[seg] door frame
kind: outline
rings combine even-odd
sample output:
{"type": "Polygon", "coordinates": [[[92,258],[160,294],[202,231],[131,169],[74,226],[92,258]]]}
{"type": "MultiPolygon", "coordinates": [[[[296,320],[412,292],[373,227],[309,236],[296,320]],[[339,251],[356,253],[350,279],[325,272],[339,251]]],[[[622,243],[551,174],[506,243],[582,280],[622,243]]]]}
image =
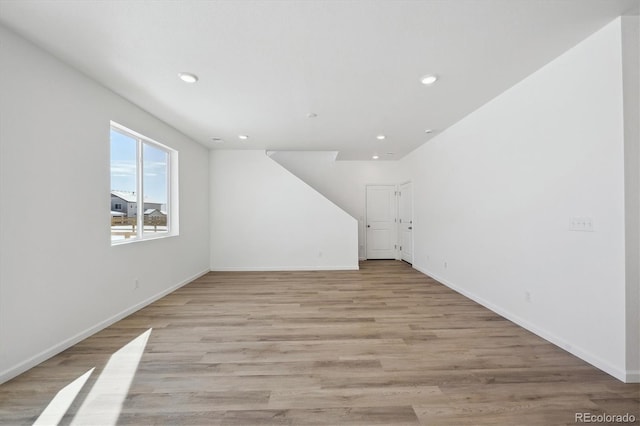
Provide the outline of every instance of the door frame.
{"type": "MultiPolygon", "coordinates": [[[[363,226],[364,260],[368,260],[367,254],[368,238],[367,225],[368,221],[367,200],[368,187],[373,186],[390,186],[394,188],[394,212],[395,232],[394,255],[395,260],[402,260],[402,255],[399,248],[401,243],[400,238],[400,229],[401,225],[399,221],[400,207],[400,202],[399,197],[400,191],[400,187],[407,184],[411,184],[411,193],[412,197],[411,202],[411,219],[413,222],[414,214],[414,190],[412,180],[408,180],[400,183],[371,183],[365,184],[364,201],[365,213],[363,226]]],[[[415,239],[412,234],[411,248],[412,260],[414,259],[415,251],[415,239]]]]}
{"type": "MultiPolygon", "coordinates": [[[[410,184],[411,200],[410,211],[411,209],[411,227],[412,225],[411,234],[411,265],[413,265],[414,258],[415,240],[413,230],[415,224],[413,223],[414,215],[414,204],[415,204],[413,183],[410,179],[399,184],[398,185],[398,194],[402,194],[400,188],[405,185],[410,184]]],[[[402,244],[401,237],[401,224],[399,220],[397,222],[397,226],[398,248],[402,244]]],[[[400,220],[400,209],[401,199],[396,202],[398,209],[397,216],[400,220]]],[[[398,260],[403,260],[401,250],[398,249],[398,260]]]]}

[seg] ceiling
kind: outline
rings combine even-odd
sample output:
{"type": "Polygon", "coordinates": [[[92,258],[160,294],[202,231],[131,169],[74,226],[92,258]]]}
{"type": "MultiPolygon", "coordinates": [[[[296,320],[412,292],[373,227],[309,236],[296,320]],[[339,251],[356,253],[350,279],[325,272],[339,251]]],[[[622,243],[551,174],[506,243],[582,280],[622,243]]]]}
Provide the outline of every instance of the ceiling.
{"type": "Polygon", "coordinates": [[[0,22],[209,148],[216,149],[317,150],[339,151],[338,160],[370,160],[375,153],[383,160],[399,159],[622,14],[638,14],[640,0],[388,0],[194,1],[0,0],[0,22]],[[200,81],[189,85],[178,79],[178,72],[195,72],[200,81]],[[440,77],[431,87],[420,84],[420,77],[433,73],[440,77]],[[240,141],[239,134],[250,136],[240,141]]]}

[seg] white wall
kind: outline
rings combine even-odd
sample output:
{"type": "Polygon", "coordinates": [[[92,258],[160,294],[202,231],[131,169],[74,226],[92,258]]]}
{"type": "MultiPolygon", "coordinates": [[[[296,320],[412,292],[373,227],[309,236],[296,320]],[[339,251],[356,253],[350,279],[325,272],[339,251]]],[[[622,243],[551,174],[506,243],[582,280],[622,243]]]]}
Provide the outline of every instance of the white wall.
{"type": "Polygon", "coordinates": [[[626,16],[621,18],[622,30],[624,105],[625,170],[626,273],[627,287],[626,295],[627,329],[626,335],[627,341],[627,373],[636,381],[640,381],[640,16],[626,16]]]}
{"type": "Polygon", "coordinates": [[[0,26],[0,199],[0,382],[7,380],[161,295],[209,270],[208,177],[208,151],[153,117],[0,26]],[[180,158],[180,236],[113,247],[110,243],[110,218],[109,123],[111,119],[178,150],[180,158]],[[134,290],[133,279],[139,279],[140,289],[134,290]]]}
{"type": "Polygon", "coordinates": [[[358,220],[358,243],[360,259],[364,259],[366,255],[365,246],[365,188],[367,184],[396,184],[406,180],[406,175],[400,168],[397,161],[335,161],[336,152],[302,151],[277,151],[270,157],[314,188],[358,220]]]}
{"type": "Polygon", "coordinates": [[[620,20],[616,20],[409,155],[401,163],[413,173],[415,199],[415,267],[621,379],[627,379],[625,368],[625,227],[623,103],[620,20]],[[594,217],[596,232],[577,232],[568,230],[572,216],[594,217]]]}
{"type": "Polygon", "coordinates": [[[267,156],[264,151],[212,151],[210,155],[211,270],[259,270],[358,269],[357,221],[322,195],[267,156]]]}

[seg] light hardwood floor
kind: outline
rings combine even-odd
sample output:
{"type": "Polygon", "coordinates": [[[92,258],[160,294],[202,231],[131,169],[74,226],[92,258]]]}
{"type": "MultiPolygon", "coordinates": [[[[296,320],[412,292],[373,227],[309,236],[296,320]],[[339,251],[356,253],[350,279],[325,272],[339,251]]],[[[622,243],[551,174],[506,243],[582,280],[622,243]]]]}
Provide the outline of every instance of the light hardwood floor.
{"type": "Polygon", "coordinates": [[[118,424],[148,424],[245,425],[263,424],[372,425],[546,425],[575,424],[575,412],[612,415],[630,413],[640,420],[640,385],[622,383],[573,356],[416,271],[401,261],[371,261],[361,263],[361,271],[325,272],[218,272],[209,274],[89,338],[0,387],[0,424],[33,424],[59,390],[95,366],[94,370],[61,422],[69,424],[105,368],[112,354],[149,329],[151,333],[119,414],[118,424]]]}

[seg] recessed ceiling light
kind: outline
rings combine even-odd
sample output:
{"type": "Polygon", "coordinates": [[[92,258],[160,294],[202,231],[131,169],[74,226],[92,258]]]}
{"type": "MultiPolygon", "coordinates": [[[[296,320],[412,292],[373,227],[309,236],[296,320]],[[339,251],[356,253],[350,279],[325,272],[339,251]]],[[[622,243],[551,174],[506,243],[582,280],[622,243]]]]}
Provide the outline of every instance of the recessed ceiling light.
{"type": "Polygon", "coordinates": [[[436,75],[432,74],[430,74],[423,76],[420,80],[422,84],[427,85],[431,85],[436,82],[438,78],[436,75]]]}
{"type": "Polygon", "coordinates": [[[225,141],[221,138],[217,137],[212,137],[211,140],[212,142],[217,143],[222,143],[225,141]]]}
{"type": "Polygon", "coordinates": [[[376,139],[380,140],[384,140],[386,137],[385,135],[379,134],[381,135],[377,135],[376,138],[376,139]]]}
{"type": "Polygon", "coordinates": [[[380,158],[379,157],[378,155],[374,155],[373,154],[372,159],[376,160],[380,158]]]}
{"type": "Polygon", "coordinates": [[[250,137],[247,135],[238,135],[238,138],[242,140],[246,140],[250,137]]]}
{"type": "Polygon", "coordinates": [[[177,74],[181,80],[187,83],[194,83],[198,81],[198,77],[194,74],[185,72],[181,72],[177,74]]]}
{"type": "Polygon", "coordinates": [[[425,133],[431,133],[434,131],[431,129],[427,129],[426,128],[425,133]]]}
{"type": "Polygon", "coordinates": [[[307,114],[307,118],[316,118],[318,115],[315,113],[311,113],[313,112],[307,114]]]}

